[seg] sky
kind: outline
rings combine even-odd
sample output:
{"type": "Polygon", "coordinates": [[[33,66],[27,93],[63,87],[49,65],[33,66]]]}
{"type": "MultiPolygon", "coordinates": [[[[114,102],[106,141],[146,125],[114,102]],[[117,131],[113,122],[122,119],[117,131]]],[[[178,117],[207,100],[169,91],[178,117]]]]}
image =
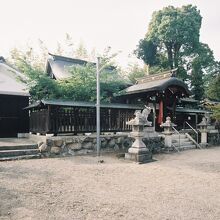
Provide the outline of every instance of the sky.
{"type": "Polygon", "coordinates": [[[128,63],[134,61],[130,56],[136,47],[140,39],[144,38],[150,20],[153,12],[159,10],[168,5],[180,6],[188,4],[196,5],[200,11],[203,18],[202,23],[200,41],[208,44],[213,51],[216,59],[220,61],[220,30],[219,26],[220,20],[220,15],[219,11],[220,5],[220,1],[216,0],[136,0],[18,0],[0,0],[1,5],[0,22],[1,29],[0,44],[0,55],[7,57],[10,50],[14,47],[22,48],[27,44],[34,46],[40,38],[51,52],[55,50],[57,43],[63,41],[66,33],[70,34],[76,46],[81,41],[90,52],[94,47],[99,54],[106,48],[110,46],[113,52],[120,52],[117,60],[120,65],[125,67],[128,63]]]}

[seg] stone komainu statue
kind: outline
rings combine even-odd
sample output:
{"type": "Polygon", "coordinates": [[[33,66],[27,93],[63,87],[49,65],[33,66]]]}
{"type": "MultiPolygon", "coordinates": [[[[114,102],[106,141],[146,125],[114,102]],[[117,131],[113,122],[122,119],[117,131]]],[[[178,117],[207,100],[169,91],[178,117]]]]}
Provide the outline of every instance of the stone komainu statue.
{"type": "Polygon", "coordinates": [[[135,118],[130,120],[130,121],[126,123],[129,125],[143,125],[152,126],[152,122],[150,122],[148,121],[148,117],[151,111],[151,108],[146,106],[145,105],[145,109],[141,112],[141,110],[136,110],[134,114],[135,114],[135,118]]]}

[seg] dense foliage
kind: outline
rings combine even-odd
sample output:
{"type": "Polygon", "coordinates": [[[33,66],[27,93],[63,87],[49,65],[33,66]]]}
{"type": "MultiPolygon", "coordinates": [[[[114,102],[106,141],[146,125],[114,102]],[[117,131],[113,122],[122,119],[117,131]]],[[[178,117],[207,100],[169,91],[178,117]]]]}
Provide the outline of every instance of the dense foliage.
{"type": "MultiPolygon", "coordinates": [[[[72,75],[72,77],[67,79],[58,81],[58,84],[61,89],[63,96],[63,98],[76,100],[83,101],[96,101],[96,70],[95,66],[91,64],[86,64],[88,65],[82,66],[75,65],[69,68],[69,71],[72,75]]],[[[125,88],[125,83],[121,76],[114,70],[110,71],[104,68],[100,75],[100,81],[101,99],[102,101],[109,102],[113,96],[113,94],[120,90],[125,88]]]]}
{"type": "Polygon", "coordinates": [[[151,21],[148,27],[148,31],[146,35],[145,39],[141,40],[139,47],[137,51],[137,55],[141,58],[147,63],[151,65],[158,64],[164,64],[172,69],[179,66],[180,62],[180,57],[184,54],[184,55],[189,54],[199,45],[199,35],[201,24],[202,19],[200,13],[195,6],[188,5],[180,8],[176,8],[172,6],[169,6],[162,9],[153,13],[151,21]]]}
{"type": "Polygon", "coordinates": [[[210,81],[207,92],[207,96],[212,100],[220,102],[220,72],[218,73],[212,77],[212,79],[210,81]]]}
{"type": "MultiPolygon", "coordinates": [[[[68,70],[72,76],[64,80],[55,80],[50,78],[44,71],[42,63],[37,57],[33,55],[33,51],[29,49],[26,51],[21,51],[14,49],[12,55],[12,59],[13,63],[20,71],[24,73],[26,77],[24,80],[28,85],[31,96],[32,101],[43,99],[63,99],[79,101],[96,101],[96,67],[94,64],[90,63],[84,66],[80,65],[74,65],[68,68],[68,70]]],[[[112,57],[115,55],[109,55],[109,48],[103,54],[102,61],[101,65],[106,67],[101,71],[100,76],[101,100],[107,102],[109,102],[113,96],[113,94],[125,88],[126,83],[122,77],[121,77],[116,68],[111,68],[111,71],[108,65],[112,64],[112,57]]]]}
{"type": "Polygon", "coordinates": [[[216,105],[213,109],[213,117],[219,120],[220,120],[220,104],[216,105]]]}
{"type": "Polygon", "coordinates": [[[187,6],[177,7],[169,6],[153,13],[145,38],[140,41],[138,47],[135,52],[138,58],[142,59],[148,65],[159,70],[172,69],[177,68],[177,76],[181,78],[188,83],[196,99],[200,100],[204,97],[206,86],[208,86],[207,79],[209,79],[207,75],[212,73],[216,67],[216,63],[212,51],[207,44],[203,44],[199,40],[202,18],[199,11],[196,6],[186,5],[187,6]]]}

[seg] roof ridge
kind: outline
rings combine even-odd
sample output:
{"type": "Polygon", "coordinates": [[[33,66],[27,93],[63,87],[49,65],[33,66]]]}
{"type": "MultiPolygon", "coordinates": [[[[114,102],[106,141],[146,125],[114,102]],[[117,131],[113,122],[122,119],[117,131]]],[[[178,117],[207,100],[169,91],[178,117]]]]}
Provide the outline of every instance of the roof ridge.
{"type": "Polygon", "coordinates": [[[145,76],[137,79],[137,84],[145,83],[150,81],[154,81],[168,78],[173,77],[174,77],[174,74],[177,69],[172,69],[174,70],[168,70],[161,73],[158,73],[150,75],[145,76]]]}
{"type": "Polygon", "coordinates": [[[49,55],[53,57],[54,60],[58,59],[61,60],[69,62],[80,62],[84,64],[90,63],[95,65],[96,63],[89,61],[77,58],[68,57],[59,55],[51,54],[53,53],[48,53],[49,55]]]}

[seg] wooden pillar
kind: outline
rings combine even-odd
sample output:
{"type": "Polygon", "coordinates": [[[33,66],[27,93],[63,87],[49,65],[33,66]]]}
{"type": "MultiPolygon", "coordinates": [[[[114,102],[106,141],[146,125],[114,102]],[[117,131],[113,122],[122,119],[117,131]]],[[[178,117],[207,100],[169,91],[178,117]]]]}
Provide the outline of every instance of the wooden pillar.
{"type": "Polygon", "coordinates": [[[164,104],[162,96],[161,95],[159,102],[159,108],[158,121],[157,119],[158,124],[161,124],[163,121],[163,112],[164,104]]]}

